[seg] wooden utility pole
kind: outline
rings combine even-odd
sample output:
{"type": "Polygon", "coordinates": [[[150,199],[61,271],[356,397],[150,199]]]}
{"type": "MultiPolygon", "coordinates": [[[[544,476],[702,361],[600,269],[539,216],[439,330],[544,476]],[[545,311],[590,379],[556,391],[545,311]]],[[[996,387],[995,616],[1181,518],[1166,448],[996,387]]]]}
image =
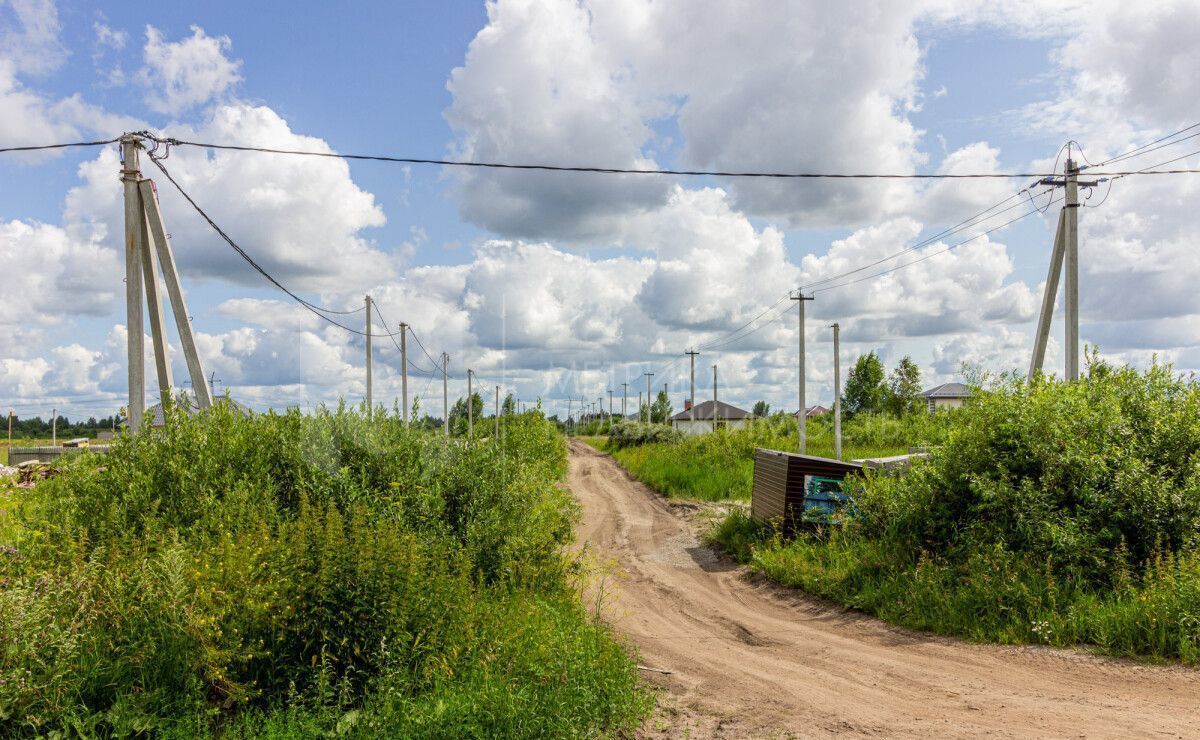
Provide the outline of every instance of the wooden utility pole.
{"type": "Polygon", "coordinates": [[[402,373],[402,417],[405,424],[409,423],[408,393],[407,370],[408,364],[407,360],[406,341],[406,333],[408,325],[402,321],[399,325],[402,373]]]}
{"type": "Polygon", "coordinates": [[[833,330],[834,372],[835,385],[834,390],[834,411],[835,415],[834,422],[834,429],[835,459],[842,460],[841,403],[840,347],[840,326],[836,322],[830,326],[833,330]]]}
{"type": "Polygon", "coordinates": [[[443,398],[444,420],[444,435],[448,438],[450,433],[448,405],[448,365],[449,357],[447,353],[442,352],[443,366],[443,398]]]}
{"type": "Polygon", "coordinates": [[[798,305],[798,401],[799,405],[798,420],[798,452],[806,455],[806,372],[805,339],[805,301],[813,300],[814,296],[805,296],[798,289],[795,294],[791,295],[791,299],[797,301],[798,305]]]}
{"type": "Polygon", "coordinates": [[[373,411],[372,382],[372,325],[371,296],[365,295],[365,358],[366,380],[366,395],[367,415],[369,419],[372,415],[373,411]]]}
{"type": "Polygon", "coordinates": [[[121,139],[122,155],[121,179],[124,186],[124,207],[127,352],[128,408],[127,424],[130,434],[140,431],[146,406],[145,399],[142,269],[143,240],[145,219],[138,184],[141,177],[138,155],[141,145],[135,137],[127,135],[121,139]]]}
{"type": "Polygon", "coordinates": [[[473,437],[473,392],[472,387],[473,369],[467,368],[467,392],[468,438],[473,437]]]}

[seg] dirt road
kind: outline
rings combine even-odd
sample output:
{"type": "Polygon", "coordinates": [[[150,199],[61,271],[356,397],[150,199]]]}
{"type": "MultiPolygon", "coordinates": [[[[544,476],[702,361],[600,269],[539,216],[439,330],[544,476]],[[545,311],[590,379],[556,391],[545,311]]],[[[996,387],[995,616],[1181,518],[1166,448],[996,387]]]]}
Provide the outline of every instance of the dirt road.
{"type": "Polygon", "coordinates": [[[1200,737],[1200,671],[1175,667],[1147,667],[1071,651],[974,645],[905,630],[752,580],[697,541],[693,526],[659,496],[629,477],[610,457],[572,440],[569,485],[585,509],[579,539],[602,562],[611,561],[613,573],[603,583],[605,617],[640,649],[642,665],[671,671],[670,676],[646,671],[647,680],[666,688],[662,711],[643,728],[644,736],[737,737],[839,736],[1200,737]]]}

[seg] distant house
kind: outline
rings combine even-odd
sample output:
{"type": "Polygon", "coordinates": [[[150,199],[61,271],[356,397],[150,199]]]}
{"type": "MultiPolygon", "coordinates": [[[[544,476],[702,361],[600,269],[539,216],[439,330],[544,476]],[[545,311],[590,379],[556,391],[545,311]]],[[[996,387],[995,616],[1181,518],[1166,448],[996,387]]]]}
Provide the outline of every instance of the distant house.
{"type": "MultiPolygon", "coordinates": [[[[713,430],[714,414],[714,401],[705,401],[694,406],[694,418],[692,409],[682,411],[670,418],[672,427],[690,435],[707,433],[713,430]]],[[[748,426],[753,418],[752,413],[718,400],[715,405],[716,415],[716,426],[720,428],[736,429],[748,426]]]]}
{"type": "Polygon", "coordinates": [[[922,396],[926,399],[930,414],[939,409],[961,407],[971,395],[971,388],[963,383],[949,382],[922,392],[922,396]]]}
{"type": "MultiPolygon", "coordinates": [[[[805,415],[806,418],[813,418],[830,413],[830,409],[820,405],[815,405],[807,408],[805,415]]],[[[799,417],[799,411],[792,413],[793,417],[799,417]]]]}

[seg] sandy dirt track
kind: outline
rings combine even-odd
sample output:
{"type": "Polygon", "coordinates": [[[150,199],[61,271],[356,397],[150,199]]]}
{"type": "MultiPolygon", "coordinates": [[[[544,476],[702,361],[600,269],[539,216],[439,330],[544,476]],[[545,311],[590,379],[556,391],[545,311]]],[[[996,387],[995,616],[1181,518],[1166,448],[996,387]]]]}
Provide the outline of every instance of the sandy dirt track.
{"type": "Polygon", "coordinates": [[[648,681],[664,688],[663,709],[642,728],[645,737],[799,737],[852,736],[905,737],[1200,737],[1200,671],[1178,667],[1148,667],[1074,651],[975,645],[906,630],[758,581],[698,542],[693,525],[660,496],[632,479],[610,457],[572,439],[568,484],[585,509],[577,540],[601,563],[611,563],[611,573],[596,588],[605,618],[639,648],[641,665],[669,670],[671,675],[643,672],[648,681]]]}

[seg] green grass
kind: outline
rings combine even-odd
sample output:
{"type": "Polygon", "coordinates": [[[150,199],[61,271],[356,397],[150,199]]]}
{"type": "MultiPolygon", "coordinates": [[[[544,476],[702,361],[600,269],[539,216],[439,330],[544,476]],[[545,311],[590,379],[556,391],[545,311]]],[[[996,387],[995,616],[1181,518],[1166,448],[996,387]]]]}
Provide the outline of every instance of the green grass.
{"type": "MultiPolygon", "coordinates": [[[[646,444],[615,449],[605,447],[634,477],[670,497],[711,501],[732,500],[748,501],[752,493],[754,449],[758,447],[788,451],[797,450],[798,436],[793,419],[773,419],[760,420],[750,428],[687,437],[678,442],[646,444]]],[[[878,417],[862,417],[845,423],[843,459],[889,456],[907,452],[909,447],[927,443],[940,433],[933,420],[921,419],[903,421],[878,417]]],[[[809,454],[827,457],[834,455],[832,430],[827,420],[809,422],[807,448],[809,454]]]]}
{"type": "Polygon", "coordinates": [[[83,454],[63,462],[64,473],[29,490],[1,491],[0,496],[0,736],[313,737],[586,737],[631,734],[653,702],[639,681],[632,650],[584,608],[578,594],[582,566],[566,554],[578,508],[558,484],[567,466],[564,440],[539,412],[507,417],[504,439],[448,440],[379,412],[371,419],[347,410],[242,416],[220,407],[198,418],[173,417],[169,427],[116,441],[107,457],[83,454]]]}
{"type": "Polygon", "coordinates": [[[790,542],[738,511],[716,525],[709,539],[769,578],[905,626],[982,641],[1020,644],[1091,645],[1111,654],[1200,665],[1200,395],[1200,382],[1156,366],[1142,373],[1092,361],[1087,377],[1076,383],[1000,379],[992,390],[978,393],[968,409],[951,415],[942,446],[903,476],[869,476],[856,496],[856,508],[845,527],[803,533],[790,542]]]}

